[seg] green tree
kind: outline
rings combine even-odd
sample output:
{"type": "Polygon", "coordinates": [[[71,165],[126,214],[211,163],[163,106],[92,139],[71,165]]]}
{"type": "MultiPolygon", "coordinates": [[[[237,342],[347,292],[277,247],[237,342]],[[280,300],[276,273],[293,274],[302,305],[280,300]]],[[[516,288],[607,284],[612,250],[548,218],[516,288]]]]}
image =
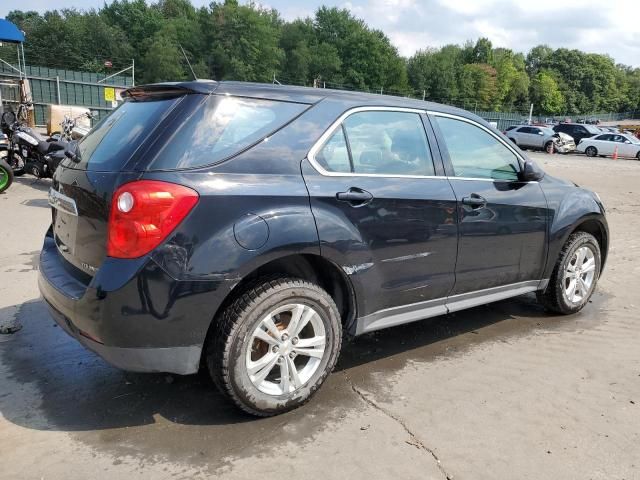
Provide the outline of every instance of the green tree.
{"type": "Polygon", "coordinates": [[[229,79],[267,82],[272,80],[274,74],[278,74],[284,55],[279,43],[281,22],[276,11],[262,8],[254,4],[241,5],[235,0],[227,0],[223,3],[211,3],[211,16],[208,20],[206,42],[209,48],[210,71],[216,80],[229,79]]]}
{"type": "Polygon", "coordinates": [[[563,113],[565,106],[564,98],[556,81],[550,73],[541,70],[534,78],[531,84],[531,101],[533,102],[535,111],[539,113],[553,115],[563,113]]]}
{"type": "Polygon", "coordinates": [[[179,48],[177,38],[177,34],[173,26],[168,25],[159,30],[152,38],[145,49],[146,53],[142,61],[145,82],[177,81],[187,79],[187,75],[183,65],[184,61],[182,53],[179,48]]]}

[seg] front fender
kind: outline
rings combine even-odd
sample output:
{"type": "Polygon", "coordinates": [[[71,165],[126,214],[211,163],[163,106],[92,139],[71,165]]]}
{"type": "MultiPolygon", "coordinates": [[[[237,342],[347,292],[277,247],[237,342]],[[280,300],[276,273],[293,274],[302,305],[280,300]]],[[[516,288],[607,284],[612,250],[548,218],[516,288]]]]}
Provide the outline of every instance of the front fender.
{"type": "Polygon", "coordinates": [[[609,241],[609,232],[603,205],[599,202],[594,194],[588,190],[563,184],[550,187],[544,184],[544,190],[548,200],[550,218],[549,223],[549,251],[545,268],[544,278],[550,278],[562,248],[572,233],[578,230],[583,229],[600,237],[601,243],[602,268],[607,256],[609,241]]]}

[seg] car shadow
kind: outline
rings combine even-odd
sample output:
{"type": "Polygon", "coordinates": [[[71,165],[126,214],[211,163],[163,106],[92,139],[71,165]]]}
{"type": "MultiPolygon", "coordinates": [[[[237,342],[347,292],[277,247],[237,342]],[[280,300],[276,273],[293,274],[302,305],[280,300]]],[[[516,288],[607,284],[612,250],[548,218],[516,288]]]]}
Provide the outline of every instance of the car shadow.
{"type": "MultiPolygon", "coordinates": [[[[42,430],[89,431],[148,425],[156,422],[159,417],[180,425],[218,425],[241,424],[258,420],[239,411],[218,392],[204,373],[184,377],[164,374],[142,374],[125,372],[112,367],[69,337],[51,320],[42,302],[36,299],[19,306],[17,315],[24,328],[15,334],[0,339],[0,411],[4,418],[23,427],[42,430]]],[[[335,371],[328,381],[332,386],[321,389],[318,397],[325,397],[297,411],[315,412],[341,405],[352,392],[345,384],[345,375],[355,380],[365,380],[372,371],[395,373],[408,362],[432,362],[443,356],[460,354],[481,343],[499,341],[566,324],[568,317],[558,318],[545,313],[530,295],[518,298],[364,335],[346,343],[335,371]]],[[[0,310],[0,318],[15,311],[14,307],[0,310]]]]}

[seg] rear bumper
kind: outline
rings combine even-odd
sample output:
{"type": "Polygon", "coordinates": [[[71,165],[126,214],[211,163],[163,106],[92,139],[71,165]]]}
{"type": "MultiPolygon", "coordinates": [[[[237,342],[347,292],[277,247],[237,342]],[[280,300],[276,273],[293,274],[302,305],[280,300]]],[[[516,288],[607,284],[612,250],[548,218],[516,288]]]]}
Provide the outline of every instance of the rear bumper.
{"type": "MultiPolygon", "coordinates": [[[[110,364],[123,370],[139,372],[165,372],[185,375],[196,373],[199,367],[202,348],[198,346],[150,348],[127,348],[108,346],[92,340],[87,337],[64,315],[49,303],[45,297],[45,302],[52,317],[62,329],[89,350],[97,354],[110,364]]],[[[40,275],[40,283],[47,281],[40,275]]],[[[43,290],[42,284],[39,289],[43,290]]]]}
{"type": "Polygon", "coordinates": [[[189,374],[198,372],[203,344],[213,316],[225,292],[219,282],[204,282],[176,281],[152,260],[148,258],[130,261],[107,258],[99,270],[87,285],[81,282],[59,253],[52,237],[47,234],[40,257],[39,288],[53,318],[68,334],[115,366],[129,371],[189,374]]]}

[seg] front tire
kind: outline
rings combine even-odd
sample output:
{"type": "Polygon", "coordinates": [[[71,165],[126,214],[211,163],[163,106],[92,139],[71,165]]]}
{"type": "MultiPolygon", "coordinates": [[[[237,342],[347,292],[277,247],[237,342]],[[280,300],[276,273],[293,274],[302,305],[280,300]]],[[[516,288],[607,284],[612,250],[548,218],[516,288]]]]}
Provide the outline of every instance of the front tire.
{"type": "Polygon", "coordinates": [[[596,148],[592,146],[590,146],[586,148],[585,153],[588,157],[595,157],[598,153],[596,148]]]}
{"type": "Polygon", "coordinates": [[[272,278],[259,281],[236,298],[218,317],[210,332],[207,344],[207,366],[215,384],[240,408],[250,414],[263,417],[277,415],[299,407],[308,401],[320,387],[334,367],[339,354],[342,338],[340,315],[332,298],[320,287],[310,282],[294,278],[272,278]]]}
{"type": "Polygon", "coordinates": [[[594,236],[585,232],[576,232],[570,236],[560,253],[559,257],[547,287],[544,292],[538,292],[538,300],[550,311],[562,314],[570,314],[578,312],[586,305],[594,291],[600,274],[601,262],[601,254],[599,244],[594,236]]]}

